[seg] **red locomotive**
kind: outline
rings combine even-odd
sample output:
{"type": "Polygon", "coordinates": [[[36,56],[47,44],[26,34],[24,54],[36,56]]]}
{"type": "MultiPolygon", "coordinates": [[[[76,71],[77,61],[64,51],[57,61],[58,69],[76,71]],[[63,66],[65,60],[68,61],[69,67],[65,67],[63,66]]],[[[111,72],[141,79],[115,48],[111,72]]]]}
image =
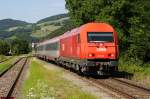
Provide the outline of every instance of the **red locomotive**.
{"type": "Polygon", "coordinates": [[[118,43],[117,34],[115,30],[111,25],[104,23],[88,23],[63,34],[61,36],[42,42],[37,45],[37,56],[46,60],[52,60],[59,64],[61,64],[69,68],[71,68],[79,72],[90,75],[91,74],[98,74],[100,75],[109,74],[114,71],[118,70],[118,55],[119,57],[118,43]]]}

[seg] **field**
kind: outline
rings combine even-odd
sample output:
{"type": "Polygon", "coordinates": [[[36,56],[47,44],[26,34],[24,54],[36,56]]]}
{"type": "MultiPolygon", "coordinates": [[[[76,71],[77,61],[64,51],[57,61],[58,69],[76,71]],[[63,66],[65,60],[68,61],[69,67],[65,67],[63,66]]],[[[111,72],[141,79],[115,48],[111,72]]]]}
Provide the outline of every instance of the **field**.
{"type": "Polygon", "coordinates": [[[31,65],[30,65],[28,74],[27,75],[27,79],[24,83],[23,88],[23,99],[97,99],[89,93],[81,91],[81,89],[77,86],[73,84],[69,81],[63,78],[63,71],[59,70],[52,70],[45,68],[45,64],[41,63],[40,63],[35,59],[31,61],[31,65]]]}

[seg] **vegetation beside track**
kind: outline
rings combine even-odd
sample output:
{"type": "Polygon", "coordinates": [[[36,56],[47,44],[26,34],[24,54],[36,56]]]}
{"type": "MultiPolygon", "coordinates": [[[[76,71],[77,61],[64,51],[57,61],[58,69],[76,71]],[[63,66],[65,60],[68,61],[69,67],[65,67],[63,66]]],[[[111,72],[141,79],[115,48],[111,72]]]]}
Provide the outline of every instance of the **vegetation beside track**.
{"type": "Polygon", "coordinates": [[[136,81],[140,82],[150,87],[150,82],[149,84],[150,78],[150,64],[146,63],[148,64],[140,64],[140,62],[136,62],[136,65],[134,61],[133,63],[131,59],[131,61],[126,61],[126,59],[122,57],[121,57],[119,61],[119,71],[131,73],[131,75],[130,79],[136,81]]]}
{"type": "Polygon", "coordinates": [[[10,58],[12,56],[8,56],[0,55],[0,62],[10,58]]]}
{"type": "Polygon", "coordinates": [[[13,64],[17,59],[17,57],[15,56],[9,60],[6,61],[2,63],[0,63],[0,74],[4,71],[12,65],[10,64],[13,64]]]}
{"type": "Polygon", "coordinates": [[[81,91],[79,87],[66,80],[62,77],[63,73],[62,71],[58,70],[49,70],[41,66],[46,64],[39,63],[35,60],[32,60],[31,64],[29,68],[29,72],[28,77],[23,86],[23,95],[22,97],[26,99],[44,99],[42,98],[51,99],[94,99],[96,98],[89,93],[81,91]]]}

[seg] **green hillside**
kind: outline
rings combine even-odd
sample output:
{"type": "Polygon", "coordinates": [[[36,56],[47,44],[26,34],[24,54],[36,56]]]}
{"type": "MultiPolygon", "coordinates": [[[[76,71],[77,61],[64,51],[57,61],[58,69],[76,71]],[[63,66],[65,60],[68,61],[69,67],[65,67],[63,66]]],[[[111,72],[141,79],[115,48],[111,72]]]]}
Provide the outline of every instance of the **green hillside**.
{"type": "Polygon", "coordinates": [[[68,17],[68,14],[58,14],[60,15],[55,15],[41,20],[36,23],[43,23],[49,21],[53,21],[57,20],[68,17]]]}
{"type": "Polygon", "coordinates": [[[52,34],[54,32],[62,27],[66,24],[67,20],[69,20],[69,18],[67,14],[59,14],[61,15],[57,15],[46,18],[39,21],[35,24],[33,26],[33,30],[31,36],[32,37],[39,38],[37,39],[46,38],[47,36],[50,37],[48,35],[52,34]]]}
{"type": "Polygon", "coordinates": [[[0,30],[4,30],[10,28],[10,27],[23,26],[30,24],[28,23],[23,21],[10,19],[3,19],[5,20],[0,20],[0,30]]]}
{"type": "Polygon", "coordinates": [[[10,39],[21,38],[25,40],[27,40],[31,42],[35,42],[41,39],[45,38],[55,31],[59,30],[61,28],[66,24],[67,20],[69,20],[69,18],[67,14],[59,14],[61,15],[57,15],[46,18],[41,20],[34,24],[30,23],[29,23],[22,21],[17,20],[9,19],[0,20],[0,39],[10,39]]]}

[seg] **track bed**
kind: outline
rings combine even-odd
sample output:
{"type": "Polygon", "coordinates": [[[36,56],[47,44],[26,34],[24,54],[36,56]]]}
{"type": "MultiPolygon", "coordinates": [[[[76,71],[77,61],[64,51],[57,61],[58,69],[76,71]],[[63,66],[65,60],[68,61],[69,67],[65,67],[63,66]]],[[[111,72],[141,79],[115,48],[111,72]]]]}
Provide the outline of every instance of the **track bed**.
{"type": "Polygon", "coordinates": [[[17,60],[13,66],[10,66],[12,67],[8,69],[0,75],[0,97],[4,97],[4,99],[6,98],[7,99],[9,96],[10,98],[16,85],[18,81],[23,70],[25,65],[26,65],[27,61],[28,58],[22,58],[18,60],[18,62],[17,60]]]}

